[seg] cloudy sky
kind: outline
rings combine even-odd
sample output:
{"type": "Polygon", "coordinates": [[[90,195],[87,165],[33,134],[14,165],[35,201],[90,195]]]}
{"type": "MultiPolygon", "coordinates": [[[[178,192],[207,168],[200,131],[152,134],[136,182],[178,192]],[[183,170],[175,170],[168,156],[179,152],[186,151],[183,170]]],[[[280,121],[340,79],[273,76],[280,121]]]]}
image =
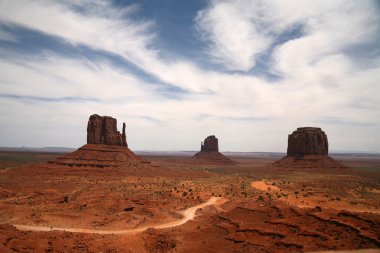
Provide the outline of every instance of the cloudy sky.
{"type": "Polygon", "coordinates": [[[334,0],[264,0],[191,0],[90,1],[86,0],[37,1],[23,0],[0,0],[0,146],[50,146],[79,147],[86,142],[87,119],[92,113],[117,117],[120,130],[123,120],[127,125],[127,140],[132,150],[197,150],[205,137],[214,134],[218,137],[221,151],[286,151],[287,135],[300,126],[319,126],[328,134],[330,150],[380,152],[380,1],[334,0]]]}

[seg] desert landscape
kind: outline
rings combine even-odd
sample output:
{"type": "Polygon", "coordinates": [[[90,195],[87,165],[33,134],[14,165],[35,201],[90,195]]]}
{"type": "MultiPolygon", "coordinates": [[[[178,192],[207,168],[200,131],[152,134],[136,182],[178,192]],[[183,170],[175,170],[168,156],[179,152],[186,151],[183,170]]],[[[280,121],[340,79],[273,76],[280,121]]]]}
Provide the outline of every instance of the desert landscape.
{"type": "Polygon", "coordinates": [[[341,154],[331,158],[328,154],[327,135],[318,128],[300,128],[289,137],[288,155],[284,158],[278,153],[248,153],[227,157],[218,152],[218,139],[214,136],[206,138],[200,152],[193,155],[178,153],[151,153],[138,156],[127,147],[125,129],[122,134],[117,132],[115,118],[92,115],[89,120],[87,130],[87,144],[72,153],[62,153],[1,151],[0,156],[0,208],[0,246],[1,252],[304,252],[370,249],[375,253],[380,246],[380,157],[375,155],[357,155],[341,154]]]}
{"type": "Polygon", "coordinates": [[[297,253],[380,253],[380,0],[64,0],[0,0],[0,253],[297,253]]]}

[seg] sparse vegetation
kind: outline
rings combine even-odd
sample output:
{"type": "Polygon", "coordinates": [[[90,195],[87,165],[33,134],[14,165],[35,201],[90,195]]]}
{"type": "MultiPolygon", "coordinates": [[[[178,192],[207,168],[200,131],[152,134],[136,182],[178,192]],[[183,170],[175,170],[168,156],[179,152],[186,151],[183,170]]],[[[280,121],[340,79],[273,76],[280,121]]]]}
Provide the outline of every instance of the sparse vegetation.
{"type": "MultiPolygon", "coordinates": [[[[238,247],[244,244],[239,238],[231,235],[258,234],[267,240],[268,244],[263,240],[263,249],[268,249],[269,243],[288,242],[293,235],[300,239],[299,245],[317,241],[322,245],[331,247],[330,234],[334,235],[334,223],[327,225],[330,220],[355,223],[355,217],[348,216],[352,213],[373,222],[373,216],[355,212],[355,209],[368,210],[380,207],[379,200],[374,198],[378,193],[370,192],[379,188],[373,178],[360,177],[360,181],[356,181],[358,177],[341,177],[338,185],[331,174],[291,174],[271,176],[266,170],[255,167],[254,171],[246,164],[236,165],[233,169],[221,166],[213,168],[209,166],[211,172],[204,172],[201,166],[176,165],[173,170],[185,171],[190,168],[192,173],[206,173],[192,179],[173,177],[141,177],[127,175],[120,178],[117,174],[109,175],[109,169],[92,176],[73,176],[68,173],[42,175],[41,179],[33,176],[25,177],[21,180],[12,178],[12,174],[2,173],[0,179],[0,200],[4,217],[18,218],[21,222],[27,220],[35,224],[53,224],[58,227],[85,227],[98,230],[108,230],[140,227],[152,224],[158,224],[183,218],[181,211],[205,202],[213,195],[229,200],[226,205],[221,205],[216,208],[200,208],[197,212],[197,218],[189,227],[193,226],[193,231],[179,227],[152,232],[153,242],[158,242],[161,234],[169,237],[162,237],[162,242],[168,252],[175,251],[180,242],[185,245],[189,237],[196,235],[202,238],[197,244],[208,243],[209,234],[216,229],[220,230],[220,242],[238,247]],[[271,191],[252,188],[251,183],[255,181],[262,181],[264,177],[271,191]],[[348,208],[349,214],[339,211],[328,213],[331,208],[348,208]],[[299,220],[311,225],[300,229],[299,220]],[[305,206],[310,215],[305,215],[304,210],[295,206],[305,206]],[[60,204],[56,202],[64,200],[63,196],[68,196],[68,202],[60,204]],[[249,232],[235,232],[246,228],[242,224],[253,231],[249,232]],[[79,221],[73,222],[71,217],[84,217],[79,221]],[[13,211],[14,206],[24,211],[17,213],[13,211]],[[257,221],[256,225],[251,227],[248,221],[257,221]],[[264,230],[261,226],[262,220],[266,221],[264,230]],[[323,222],[312,215],[328,220],[323,222]],[[229,238],[237,241],[229,241],[224,238],[229,238]],[[11,185],[12,180],[19,183],[11,185]],[[26,187],[16,188],[18,184],[26,187]],[[320,222],[326,225],[321,228],[320,222]]],[[[346,229],[347,236],[339,236],[339,244],[334,244],[339,250],[340,244],[350,245],[350,236],[355,236],[354,230],[346,229]]],[[[291,252],[304,250],[291,244],[280,245],[291,252]]],[[[378,231],[357,218],[367,231],[373,233],[378,231]]],[[[98,236],[100,242],[106,242],[110,236],[98,236]]],[[[72,237],[78,236],[67,232],[62,234],[72,237]]],[[[61,238],[57,232],[57,238],[66,242],[68,238],[61,238]]],[[[74,168],[78,172],[87,170],[83,168],[74,168]]]]}

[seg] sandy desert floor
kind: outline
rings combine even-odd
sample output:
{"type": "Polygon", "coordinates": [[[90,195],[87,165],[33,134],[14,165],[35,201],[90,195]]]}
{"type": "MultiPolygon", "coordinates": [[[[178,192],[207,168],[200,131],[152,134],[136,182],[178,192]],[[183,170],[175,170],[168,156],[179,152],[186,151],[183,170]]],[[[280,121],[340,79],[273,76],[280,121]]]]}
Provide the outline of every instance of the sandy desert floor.
{"type": "Polygon", "coordinates": [[[143,156],[149,162],[145,167],[96,168],[56,166],[45,162],[54,159],[60,154],[21,152],[0,152],[0,252],[306,252],[336,250],[371,249],[375,252],[380,248],[380,157],[341,155],[333,157],[352,169],[333,171],[284,170],[271,165],[279,156],[266,154],[249,157],[240,156],[232,157],[239,164],[229,165],[215,165],[197,162],[186,156],[143,156]]]}

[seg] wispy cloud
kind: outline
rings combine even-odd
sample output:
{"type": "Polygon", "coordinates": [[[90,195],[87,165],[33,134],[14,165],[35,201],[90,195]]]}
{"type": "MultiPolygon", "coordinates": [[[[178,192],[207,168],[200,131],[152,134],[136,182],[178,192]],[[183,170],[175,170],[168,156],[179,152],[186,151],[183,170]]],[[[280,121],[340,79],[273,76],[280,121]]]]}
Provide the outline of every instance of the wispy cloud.
{"type": "Polygon", "coordinates": [[[266,50],[271,45],[271,39],[269,35],[263,28],[263,22],[257,22],[261,11],[262,4],[257,4],[250,1],[212,1],[210,5],[207,9],[199,11],[196,19],[196,26],[202,38],[212,43],[208,46],[208,53],[216,62],[221,64],[230,70],[248,70],[254,66],[257,55],[266,50]]]}
{"type": "MultiPolygon", "coordinates": [[[[154,17],[138,16],[142,3],[117,7],[110,1],[18,1],[2,0],[0,4],[0,24],[6,28],[0,38],[7,40],[0,47],[0,110],[2,118],[7,119],[1,126],[11,132],[9,124],[20,125],[23,117],[38,122],[22,112],[29,111],[43,118],[50,117],[53,111],[60,115],[55,120],[58,126],[74,122],[79,130],[84,118],[94,112],[127,119],[132,140],[143,150],[147,144],[160,150],[176,145],[181,149],[189,149],[186,145],[193,145],[192,134],[198,139],[213,131],[235,150],[284,150],[286,134],[298,126],[319,124],[322,128],[326,127],[336,143],[347,146],[357,143],[357,137],[351,137],[349,144],[339,133],[343,128],[348,131],[367,123],[365,136],[380,136],[375,130],[380,126],[379,104],[380,52],[376,48],[379,43],[380,15],[374,1],[335,0],[326,2],[297,0],[291,1],[274,0],[270,1],[210,1],[193,19],[199,41],[193,51],[205,51],[201,66],[195,59],[184,59],[165,52],[169,47],[162,48],[156,39],[160,37],[154,17]],[[40,43],[38,49],[27,53],[17,50],[22,47],[29,48],[25,30],[32,35],[34,44],[40,43]],[[33,105],[25,106],[22,101],[34,101],[33,105]],[[172,138],[173,144],[168,143],[165,136],[172,138]],[[259,133],[251,139],[246,138],[253,133],[259,133]],[[77,106],[85,100],[85,107],[77,106]],[[280,124],[270,124],[273,119],[280,124]]],[[[379,144],[371,144],[367,149],[380,150],[379,144]]]]}
{"type": "Polygon", "coordinates": [[[274,118],[266,117],[220,117],[221,120],[226,120],[242,122],[265,122],[269,121],[274,120],[274,118]]]}
{"type": "Polygon", "coordinates": [[[330,124],[344,126],[366,127],[373,127],[377,125],[377,123],[375,122],[364,122],[356,121],[346,120],[342,118],[336,117],[326,117],[316,120],[316,123],[321,124],[330,124]]]}
{"type": "Polygon", "coordinates": [[[140,54],[153,55],[157,52],[148,48],[149,45],[154,36],[152,32],[152,22],[146,22],[134,21],[129,18],[131,13],[136,9],[133,6],[120,9],[113,7],[111,2],[95,1],[62,2],[46,1],[9,1],[5,0],[0,3],[0,20],[5,23],[19,25],[40,31],[47,34],[57,36],[63,38],[69,42],[75,44],[84,44],[96,48],[120,54],[133,62],[135,58],[139,58],[140,54]]]}
{"type": "Polygon", "coordinates": [[[364,42],[373,39],[379,31],[379,18],[375,1],[365,1],[360,3],[353,1],[342,1],[338,0],[326,2],[296,0],[292,1],[252,1],[248,0],[228,1],[213,0],[206,9],[200,11],[195,19],[198,30],[203,38],[210,42],[206,52],[227,69],[247,71],[255,66],[261,55],[274,45],[279,46],[274,56],[276,63],[275,68],[285,74],[297,71],[297,67],[302,67],[318,60],[319,58],[343,49],[351,45],[364,42]],[[302,36],[293,36],[288,32],[301,28],[302,36]],[[352,34],[353,29],[356,33],[352,34]]]}
{"type": "Polygon", "coordinates": [[[100,100],[95,98],[75,97],[50,97],[34,96],[22,95],[12,94],[8,94],[0,93],[0,98],[16,100],[30,102],[28,101],[47,102],[72,102],[76,103],[95,102],[99,102],[100,100]]]}

